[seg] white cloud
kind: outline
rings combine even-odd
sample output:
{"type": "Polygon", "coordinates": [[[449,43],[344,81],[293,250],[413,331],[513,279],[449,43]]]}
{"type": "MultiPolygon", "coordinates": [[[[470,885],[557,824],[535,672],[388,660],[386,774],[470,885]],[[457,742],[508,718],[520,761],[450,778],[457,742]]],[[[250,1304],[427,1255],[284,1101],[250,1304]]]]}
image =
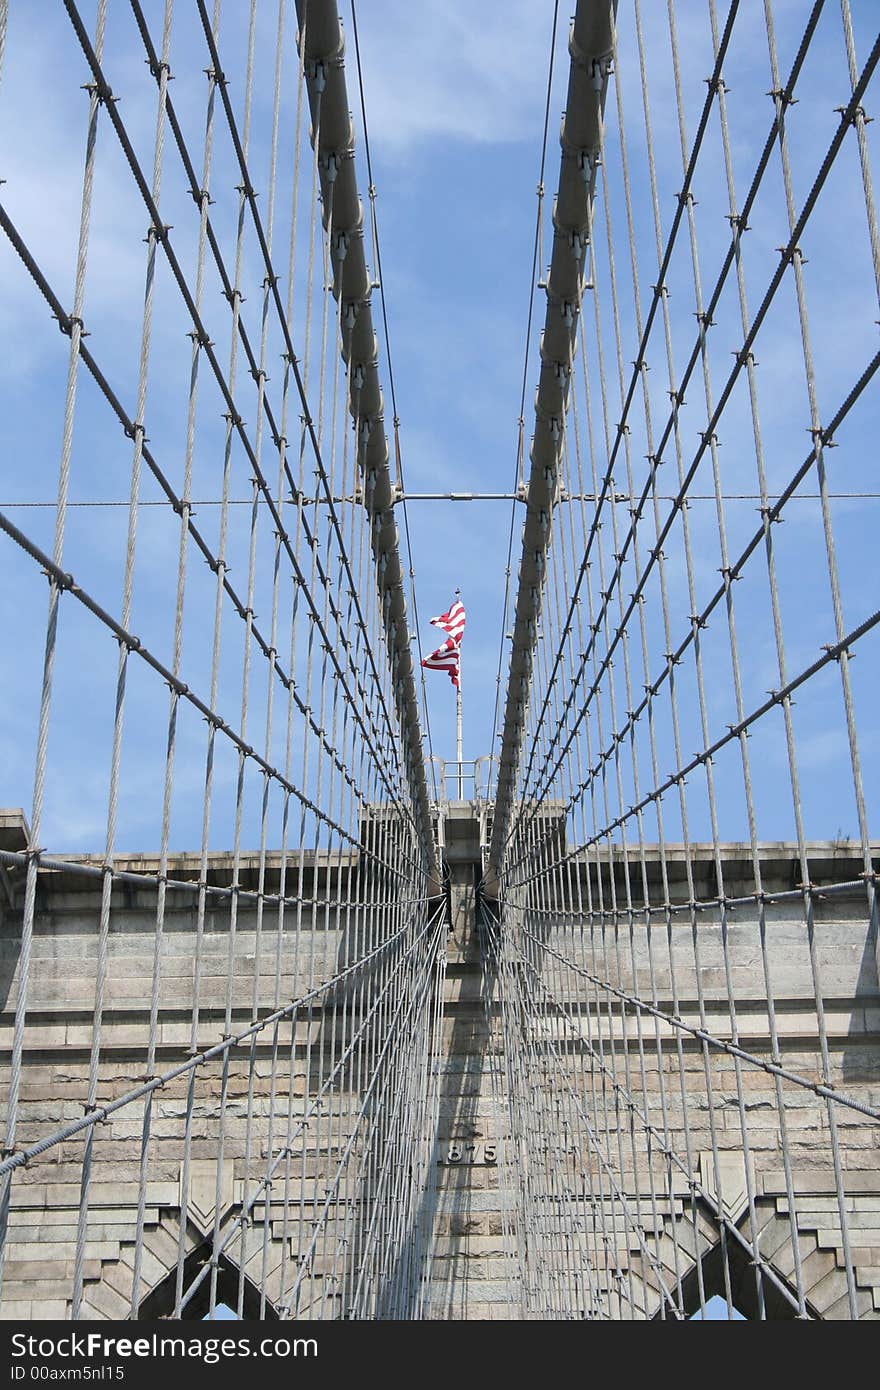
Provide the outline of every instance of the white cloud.
{"type": "MultiPolygon", "coordinates": [[[[475,23],[474,6],[464,0],[429,0],[414,6],[406,0],[391,0],[359,14],[359,34],[371,144],[381,145],[384,158],[411,153],[415,145],[427,139],[448,139],[489,144],[538,136],[535,113],[541,110],[546,81],[552,10],[525,0],[485,0],[479,7],[479,24],[475,23]]],[[[354,71],[354,41],[347,33],[347,65],[354,71]]],[[[557,38],[564,41],[566,26],[561,18],[557,38]]]]}

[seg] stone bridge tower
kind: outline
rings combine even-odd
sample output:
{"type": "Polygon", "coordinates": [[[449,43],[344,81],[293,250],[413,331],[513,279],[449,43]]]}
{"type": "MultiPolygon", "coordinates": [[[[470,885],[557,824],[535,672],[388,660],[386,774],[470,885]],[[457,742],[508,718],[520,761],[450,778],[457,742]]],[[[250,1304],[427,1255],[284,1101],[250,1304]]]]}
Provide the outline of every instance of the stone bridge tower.
{"type": "MultiPolygon", "coordinates": [[[[847,1259],[852,1262],[860,1317],[880,1315],[880,1155],[877,1126],[855,1106],[840,1117],[836,1141],[846,1189],[842,1214],[825,1101],[816,1088],[786,1098],[781,1130],[776,1078],[771,1070],[744,1069],[750,1147],[745,1170],[732,1053],[720,1051],[707,1075],[699,1039],[685,1038],[684,1093],[674,1087],[674,1033],[663,1025],[665,1049],[600,1004],[583,1012],[583,1042],[566,1053],[574,1086],[603,1085],[595,1053],[622,1054],[617,1064],[653,1117],[664,1112],[670,1149],[693,1154],[693,1179],[668,1167],[658,1132],[654,1152],[638,1151],[625,1187],[600,1189],[596,1153],[561,1152],[590,1260],[573,1273],[583,1281],[586,1310],[590,1277],[613,1315],[622,1284],[634,1288],[645,1317],[659,1315],[661,1285],[682,1287],[685,1307],[724,1290],[721,1250],[725,1238],[735,1306],[747,1316],[757,1313],[756,1284],[745,1241],[754,1223],[770,1274],[762,1282],[766,1316],[794,1316],[773,1280],[792,1290],[796,1260],[809,1317],[848,1316],[847,1259]]],[[[268,1158],[330,1070],[332,1006],[303,1010],[231,1051],[224,1076],[224,1053],[165,1083],[154,1098],[145,1184],[140,1182],[144,1101],[111,1106],[145,1081],[156,890],[135,880],[156,866],[148,854],[118,863],[103,1022],[100,1105],[107,1107],[93,1146],[89,1218],[82,1247],[82,1318],[130,1318],[136,1276],[139,1317],[170,1316],[181,1277],[187,1286],[210,1261],[213,1236],[232,1227],[268,1158]]],[[[533,1115],[525,1120],[510,1089],[492,901],[479,893],[486,836],[485,807],[463,801],[446,806],[442,835],[448,883],[443,1024],[428,1069],[437,1079],[438,1102],[426,1152],[418,1228],[407,1233],[415,1316],[446,1319],[520,1317],[535,1250],[558,1265],[548,1273],[572,1278],[557,1193],[546,1191],[547,1229],[522,1229],[522,1186],[541,1181],[535,1155],[558,1140],[559,1096],[541,1089],[540,1055],[532,1056],[533,1115]]],[[[31,999],[21,1090],[21,1148],[82,1117],[89,1064],[101,881],[59,867],[40,874],[31,999]]],[[[216,1297],[250,1317],[275,1317],[357,1110],[358,1097],[341,1085],[291,1146],[290,1159],[216,1263],[216,1297]]],[[[15,1172],[6,1238],[3,1317],[69,1317],[75,1279],[84,1140],[80,1131],[15,1172]]],[[[834,1085],[857,1103],[876,1105],[880,1041],[880,998],[874,942],[866,936],[856,883],[820,905],[816,926],[825,973],[823,1001],[834,1085]]],[[[801,912],[786,899],[768,912],[767,941],[774,976],[778,1062],[785,1071],[818,1077],[815,1014],[801,912]]],[[[197,910],[180,891],[169,898],[156,1067],[165,1071],[190,1056],[197,910]]],[[[339,1197],[311,1266],[298,1317],[342,1317],[357,1280],[358,1251],[344,1241],[352,1207],[370,1195],[354,1186],[339,1197]]],[[[253,990],[264,1013],[274,1001],[277,939],[246,903],[260,866],[244,855],[232,967],[236,984],[235,1021],[247,1016],[253,990]]],[[[732,928],[732,966],[738,978],[739,1044],[770,1060],[756,913],[745,908],[732,928]]],[[[222,1038],[231,939],[228,901],[209,913],[200,950],[198,1049],[207,1052],[222,1038]]],[[[708,936],[702,960],[703,1024],[682,941],[679,1017],[722,1041],[730,1038],[723,973],[708,936]]],[[[2,916],[3,1026],[7,1070],[18,978],[22,882],[6,873],[2,916]]],[[[307,923],[320,973],[334,974],[351,953],[342,922],[307,923]]],[[[787,845],[761,848],[766,892],[788,893],[797,875],[797,858],[787,845]]],[[[817,881],[857,874],[845,845],[810,846],[817,881]]],[[[624,991],[649,968],[645,935],[636,933],[633,957],[617,980],[624,991]]],[[[749,873],[744,846],[724,847],[728,884],[749,873]]],[[[305,992],[281,943],[281,999],[305,992]]],[[[16,847],[27,833],[20,814],[5,812],[2,847],[16,847]]],[[[198,874],[196,859],[179,855],[167,867],[176,883],[198,874]]],[[[183,1312],[198,1318],[209,1304],[210,1271],[183,1312]]],[[[214,886],[230,882],[230,857],[213,855],[208,870],[214,886]]],[[[612,1120],[628,1153],[632,1131],[626,1108],[618,1104],[612,1120]]],[[[306,897],[319,887],[328,865],[309,855],[306,897]]],[[[271,895],[279,863],[272,857],[263,865],[264,892],[271,895]]],[[[695,859],[708,891],[714,867],[709,853],[695,859]]],[[[669,980],[655,981],[660,1002],[669,980]]]]}

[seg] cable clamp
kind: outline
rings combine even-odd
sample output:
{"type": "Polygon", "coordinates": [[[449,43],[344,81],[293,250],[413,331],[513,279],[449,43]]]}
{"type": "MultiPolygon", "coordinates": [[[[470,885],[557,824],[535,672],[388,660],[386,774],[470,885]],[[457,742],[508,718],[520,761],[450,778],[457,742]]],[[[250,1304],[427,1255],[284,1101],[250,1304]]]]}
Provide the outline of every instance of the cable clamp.
{"type": "Polygon", "coordinates": [[[83,321],[79,316],[73,315],[58,315],[57,320],[60,332],[71,338],[74,325],[78,326],[80,331],[80,337],[88,336],[85,331],[83,321]]]}
{"type": "Polygon", "coordinates": [[[72,574],[63,572],[54,568],[51,569],[43,568],[41,572],[43,573],[50,583],[55,585],[59,592],[70,591],[75,591],[77,587],[72,574]]]}
{"type": "Polygon", "coordinates": [[[609,53],[599,58],[593,59],[590,69],[590,78],[594,91],[600,94],[604,81],[613,73],[613,55],[609,53]]]}
{"type": "Polygon", "coordinates": [[[167,240],[168,234],[173,228],[173,224],[166,224],[155,222],[151,222],[148,228],[146,237],[144,239],[147,246],[154,240],[164,244],[167,240]]]}
{"type": "Polygon", "coordinates": [[[93,82],[85,85],[83,89],[96,94],[100,103],[106,105],[111,103],[115,103],[118,99],[114,97],[112,90],[105,78],[101,75],[93,82]]]}
{"type": "Polygon", "coordinates": [[[744,347],[731,353],[734,356],[738,369],[745,365],[749,366],[753,368],[759,365],[751,349],[744,347]]]}
{"type": "Polygon", "coordinates": [[[711,95],[720,93],[727,94],[731,89],[726,85],[720,72],[704,79],[711,95]]]}
{"type": "Polygon", "coordinates": [[[813,439],[814,447],[817,443],[824,448],[832,448],[837,447],[833,440],[831,433],[822,427],[809,427],[808,431],[813,439]]]}

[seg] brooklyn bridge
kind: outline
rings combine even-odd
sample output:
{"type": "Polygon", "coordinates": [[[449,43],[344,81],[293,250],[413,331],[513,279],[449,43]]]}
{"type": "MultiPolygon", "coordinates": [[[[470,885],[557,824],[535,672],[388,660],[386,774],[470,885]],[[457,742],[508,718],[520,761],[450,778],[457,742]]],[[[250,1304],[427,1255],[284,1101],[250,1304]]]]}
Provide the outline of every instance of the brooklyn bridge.
{"type": "Polygon", "coordinates": [[[842,0],[578,0],[572,18],[557,5],[433,7],[405,25],[400,6],[316,0],[0,0],[0,280],[3,305],[0,660],[0,1312],[5,1319],[875,1319],[880,1317],[880,1096],[878,503],[880,238],[873,182],[880,53],[875,7],[842,0]],[[464,612],[431,672],[427,613],[448,609],[458,585],[464,612]],[[428,129],[433,54],[459,75],[440,105],[447,143],[428,129]],[[516,88],[519,63],[525,144],[503,122],[516,88]]]}

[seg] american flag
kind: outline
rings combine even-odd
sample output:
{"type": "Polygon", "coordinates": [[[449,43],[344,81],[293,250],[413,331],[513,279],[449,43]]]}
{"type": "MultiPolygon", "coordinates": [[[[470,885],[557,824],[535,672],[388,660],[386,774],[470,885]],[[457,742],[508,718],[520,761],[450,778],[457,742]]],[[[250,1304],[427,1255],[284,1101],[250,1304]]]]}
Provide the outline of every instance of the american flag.
{"type": "Polygon", "coordinates": [[[422,666],[428,669],[446,671],[457,689],[460,685],[460,648],[465,627],[466,615],[464,607],[460,600],[456,599],[448,611],[430,620],[432,625],[439,627],[448,634],[447,642],[422,661],[422,666]]]}
{"type": "Polygon", "coordinates": [[[451,636],[444,644],[430,655],[422,660],[421,665],[427,669],[447,671],[454,686],[459,687],[460,667],[460,643],[451,636]]]}
{"type": "Polygon", "coordinates": [[[430,619],[431,624],[444,630],[456,643],[460,645],[465,627],[466,615],[464,607],[460,600],[456,600],[447,612],[430,619]]]}

